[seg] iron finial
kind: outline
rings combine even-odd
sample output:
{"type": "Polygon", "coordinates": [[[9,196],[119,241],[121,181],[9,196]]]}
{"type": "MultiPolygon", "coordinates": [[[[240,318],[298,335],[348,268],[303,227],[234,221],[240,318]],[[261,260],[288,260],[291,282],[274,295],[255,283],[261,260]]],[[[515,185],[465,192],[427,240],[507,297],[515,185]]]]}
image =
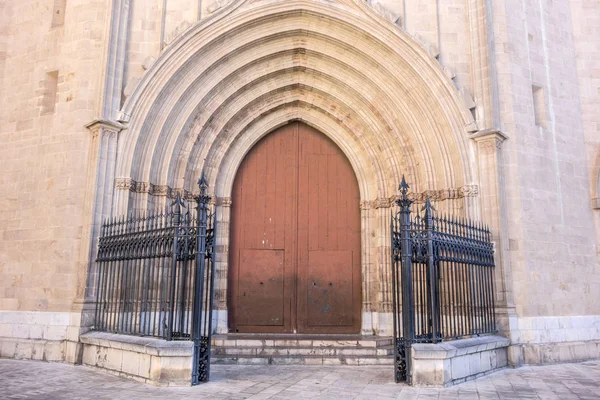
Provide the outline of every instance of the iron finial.
{"type": "Polygon", "coordinates": [[[201,195],[206,194],[206,192],[208,188],[208,182],[206,178],[205,172],[203,169],[200,179],[198,180],[198,184],[200,191],[201,195]]]}
{"type": "Polygon", "coordinates": [[[413,202],[414,201],[408,199],[408,192],[409,186],[406,181],[405,177],[403,174],[402,179],[402,180],[399,186],[400,196],[396,201],[396,204],[401,207],[408,208],[413,202]]]}
{"type": "Polygon", "coordinates": [[[408,189],[409,189],[409,185],[407,183],[405,179],[405,175],[403,174],[401,183],[400,183],[399,187],[399,191],[404,194],[407,193],[408,189]]]}
{"type": "Polygon", "coordinates": [[[185,208],[185,204],[183,201],[179,192],[178,191],[175,199],[171,205],[171,206],[175,206],[174,214],[180,214],[181,212],[181,207],[185,208]]]}

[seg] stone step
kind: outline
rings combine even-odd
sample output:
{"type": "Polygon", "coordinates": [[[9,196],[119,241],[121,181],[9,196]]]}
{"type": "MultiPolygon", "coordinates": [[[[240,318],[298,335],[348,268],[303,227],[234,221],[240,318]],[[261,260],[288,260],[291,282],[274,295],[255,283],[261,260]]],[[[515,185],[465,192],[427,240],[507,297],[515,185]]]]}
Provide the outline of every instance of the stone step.
{"type": "Polygon", "coordinates": [[[221,364],[267,365],[271,364],[310,365],[393,365],[393,340],[389,337],[384,337],[353,335],[284,335],[262,334],[228,334],[213,336],[211,362],[221,364]]]}
{"type": "Polygon", "coordinates": [[[226,335],[214,335],[212,342],[213,346],[228,347],[330,347],[369,347],[373,348],[393,345],[393,341],[391,337],[360,336],[358,335],[291,335],[247,334],[228,334],[226,335]]]}
{"type": "Polygon", "coordinates": [[[282,347],[278,346],[274,347],[231,347],[215,346],[213,349],[214,354],[219,355],[266,356],[388,356],[393,354],[393,346],[377,347],[282,347]]]}
{"type": "Polygon", "coordinates": [[[352,366],[373,365],[393,365],[394,361],[392,356],[378,357],[370,356],[348,357],[331,357],[309,356],[292,356],[294,357],[276,356],[255,357],[251,356],[229,356],[213,355],[211,358],[211,363],[216,364],[262,365],[348,365],[352,366]]]}

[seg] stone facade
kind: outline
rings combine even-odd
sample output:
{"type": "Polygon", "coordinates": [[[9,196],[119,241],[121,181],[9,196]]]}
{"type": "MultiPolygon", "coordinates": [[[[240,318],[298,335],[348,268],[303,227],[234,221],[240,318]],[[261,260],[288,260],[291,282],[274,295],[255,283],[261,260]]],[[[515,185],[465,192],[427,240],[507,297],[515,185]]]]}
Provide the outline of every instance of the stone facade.
{"type": "Polygon", "coordinates": [[[500,332],[510,339],[509,361],[513,364],[568,360],[573,350],[558,358],[542,356],[551,344],[592,346],[600,340],[600,269],[597,250],[600,239],[600,122],[597,110],[600,99],[599,50],[600,5],[597,0],[546,1],[426,0],[231,0],[71,0],[41,1],[0,2],[0,326],[1,356],[81,362],[83,344],[78,336],[92,325],[96,276],[94,259],[100,221],[109,216],[162,206],[175,191],[193,192],[201,171],[205,169],[216,201],[218,218],[216,330],[226,332],[227,261],[231,192],[235,172],[248,150],[266,133],[291,120],[301,120],[325,133],[344,151],[356,173],[361,193],[363,264],[363,333],[390,334],[389,208],[402,174],[406,174],[415,194],[434,193],[454,199],[446,202],[448,211],[483,220],[491,226],[496,246],[496,292],[500,332]]]}

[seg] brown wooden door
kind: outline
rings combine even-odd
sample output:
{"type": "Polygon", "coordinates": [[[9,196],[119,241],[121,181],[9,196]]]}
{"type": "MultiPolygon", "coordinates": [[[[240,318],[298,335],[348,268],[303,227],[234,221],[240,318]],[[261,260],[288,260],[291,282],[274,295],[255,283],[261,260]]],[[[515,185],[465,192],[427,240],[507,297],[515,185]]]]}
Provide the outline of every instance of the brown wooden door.
{"type": "Polygon", "coordinates": [[[301,123],[295,122],[278,129],[265,137],[249,152],[239,169],[233,187],[229,281],[229,326],[233,332],[278,333],[358,333],[360,329],[361,286],[360,263],[360,218],[358,185],[350,164],[339,148],[321,133],[301,123]]]}

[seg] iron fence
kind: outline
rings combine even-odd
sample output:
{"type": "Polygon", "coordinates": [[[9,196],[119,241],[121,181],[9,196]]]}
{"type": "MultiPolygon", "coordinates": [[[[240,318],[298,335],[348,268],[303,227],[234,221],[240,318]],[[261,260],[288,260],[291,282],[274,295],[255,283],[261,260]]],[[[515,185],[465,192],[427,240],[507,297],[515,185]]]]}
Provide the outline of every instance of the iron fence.
{"type": "Polygon", "coordinates": [[[407,197],[408,187],[404,179],[400,186],[401,196],[397,201],[400,211],[392,217],[391,227],[392,243],[392,278],[395,349],[395,371],[396,381],[411,381],[410,368],[410,348],[413,343],[432,343],[494,333],[496,329],[494,309],[494,254],[491,234],[488,228],[482,224],[464,219],[438,214],[427,199],[422,209],[410,210],[414,202],[407,197]]]}
{"type": "Polygon", "coordinates": [[[97,258],[98,269],[97,294],[95,317],[95,330],[131,335],[148,336],[171,340],[194,340],[194,367],[192,379],[193,384],[208,380],[214,278],[213,259],[214,235],[214,213],[209,210],[206,179],[202,178],[199,183],[200,195],[186,205],[179,194],[168,212],[143,213],[108,220],[102,225],[97,258]]]}

